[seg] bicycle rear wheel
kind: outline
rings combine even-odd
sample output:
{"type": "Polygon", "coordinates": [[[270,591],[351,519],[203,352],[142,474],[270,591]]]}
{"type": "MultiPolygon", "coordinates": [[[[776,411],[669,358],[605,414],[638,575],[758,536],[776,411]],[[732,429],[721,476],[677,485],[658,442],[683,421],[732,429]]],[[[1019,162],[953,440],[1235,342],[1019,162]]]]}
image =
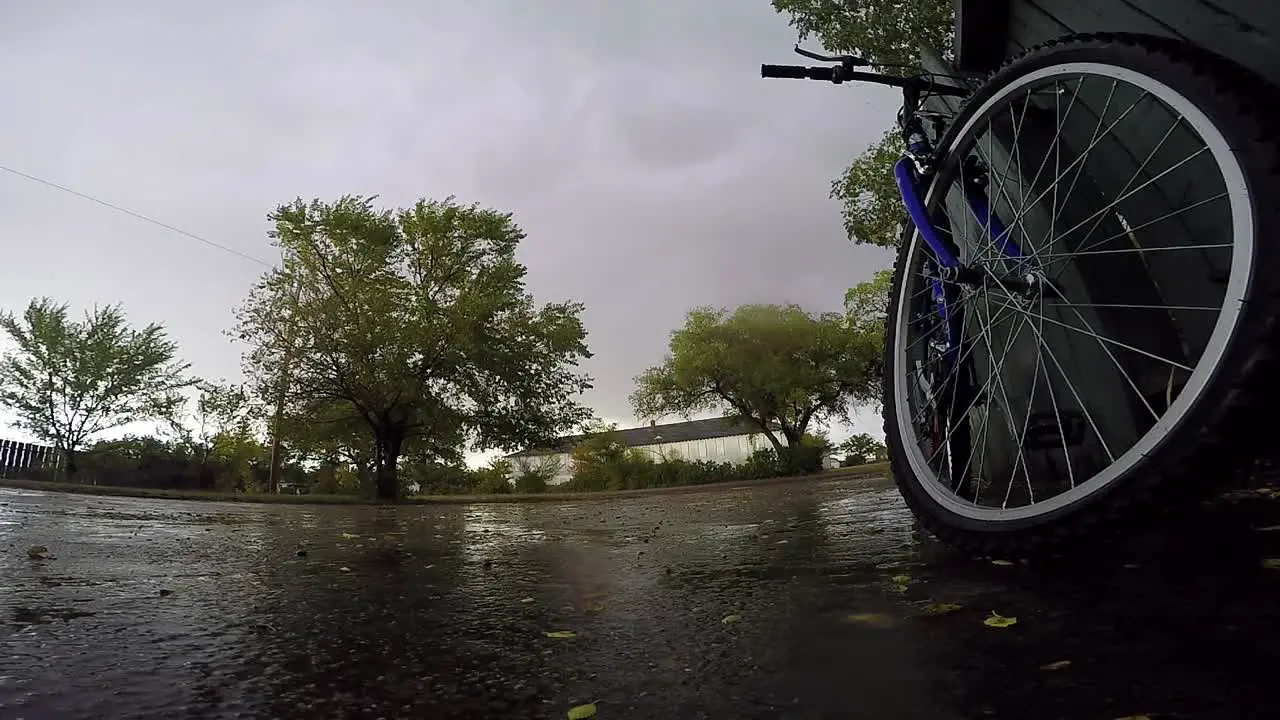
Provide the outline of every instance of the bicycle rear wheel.
{"type": "Polygon", "coordinates": [[[947,542],[985,553],[1008,554],[1137,525],[1246,459],[1255,434],[1249,413],[1276,397],[1267,379],[1276,372],[1275,329],[1280,312],[1280,274],[1275,243],[1261,242],[1280,230],[1275,199],[1277,147],[1265,120],[1250,105],[1265,86],[1225,61],[1171,41],[1137,36],[1091,36],[1066,39],[1031,51],[1004,67],[970,98],[939,145],[943,159],[925,197],[932,223],[983,281],[949,286],[948,314],[959,320],[960,353],[946,359],[930,300],[939,272],[919,234],[911,231],[900,248],[889,305],[885,366],[885,429],[896,482],[921,523],[947,542]],[[965,199],[966,191],[980,195],[1009,229],[1002,235],[965,199]],[[1012,255],[999,250],[1010,239],[1019,250],[1012,255]]]}

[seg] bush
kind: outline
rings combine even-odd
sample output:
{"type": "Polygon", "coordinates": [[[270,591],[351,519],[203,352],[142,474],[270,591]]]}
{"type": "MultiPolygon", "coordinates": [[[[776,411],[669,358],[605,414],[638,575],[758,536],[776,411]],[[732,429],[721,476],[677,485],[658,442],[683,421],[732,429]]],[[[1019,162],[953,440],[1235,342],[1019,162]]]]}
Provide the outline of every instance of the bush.
{"type": "Polygon", "coordinates": [[[469,471],[473,479],[473,486],[476,492],[482,494],[506,494],[512,492],[512,485],[510,480],[511,466],[509,462],[500,458],[490,463],[487,467],[476,470],[469,471]]]}
{"type": "Polygon", "coordinates": [[[527,494],[533,494],[545,492],[550,482],[554,479],[561,469],[559,461],[553,456],[547,456],[536,460],[524,459],[517,462],[517,475],[515,481],[516,492],[527,494]]]}
{"type": "Polygon", "coordinates": [[[546,491],[550,477],[534,469],[525,468],[520,470],[514,482],[516,492],[524,494],[533,494],[542,493],[546,491]]]}

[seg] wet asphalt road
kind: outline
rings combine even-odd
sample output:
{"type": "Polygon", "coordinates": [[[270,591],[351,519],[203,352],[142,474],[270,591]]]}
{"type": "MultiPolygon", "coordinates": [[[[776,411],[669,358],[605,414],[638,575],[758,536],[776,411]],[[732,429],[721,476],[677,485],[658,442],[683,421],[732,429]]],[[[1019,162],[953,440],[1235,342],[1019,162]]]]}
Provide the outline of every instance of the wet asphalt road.
{"type": "Polygon", "coordinates": [[[380,507],[270,506],[144,500],[0,491],[0,718],[563,718],[571,706],[595,701],[599,718],[930,718],[1255,718],[1280,716],[1275,670],[1280,666],[1280,570],[1262,569],[1259,559],[1280,553],[1280,530],[1259,529],[1233,505],[1071,566],[998,565],[959,556],[917,536],[897,492],[880,481],[849,480],[608,501],[506,505],[380,507]],[[1018,619],[1010,628],[988,628],[982,621],[992,610],[1018,619]],[[930,602],[962,605],[950,614],[929,617],[930,602]],[[48,546],[48,559],[28,558],[32,545],[48,546]],[[546,631],[576,632],[572,639],[548,638],[546,631]]]}

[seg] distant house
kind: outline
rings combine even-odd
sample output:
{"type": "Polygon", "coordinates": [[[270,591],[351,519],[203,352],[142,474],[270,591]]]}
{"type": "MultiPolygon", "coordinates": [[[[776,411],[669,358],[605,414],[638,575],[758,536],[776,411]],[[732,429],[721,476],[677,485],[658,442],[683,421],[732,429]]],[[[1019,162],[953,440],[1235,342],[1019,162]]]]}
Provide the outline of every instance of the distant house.
{"type": "MultiPolygon", "coordinates": [[[[745,461],[757,450],[771,447],[771,443],[756,425],[740,419],[714,418],[659,425],[653,422],[647,426],[616,430],[615,434],[621,442],[630,447],[652,454],[654,460],[671,459],[699,460],[737,464],[745,461]]],[[[513,478],[526,468],[548,468],[554,470],[554,475],[549,484],[560,484],[568,481],[573,473],[571,454],[574,447],[584,439],[585,435],[573,435],[557,438],[544,447],[525,450],[505,456],[511,462],[513,478]]],[[[785,444],[786,440],[779,435],[779,440],[785,444]]]]}

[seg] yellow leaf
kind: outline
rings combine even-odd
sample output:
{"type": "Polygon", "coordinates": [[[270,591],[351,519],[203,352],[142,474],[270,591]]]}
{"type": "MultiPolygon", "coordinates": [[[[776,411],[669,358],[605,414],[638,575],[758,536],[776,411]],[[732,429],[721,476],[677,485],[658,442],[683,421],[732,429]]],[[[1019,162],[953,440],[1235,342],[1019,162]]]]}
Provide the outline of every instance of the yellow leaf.
{"type": "Polygon", "coordinates": [[[955,603],[939,603],[933,602],[924,606],[923,613],[926,616],[940,616],[950,614],[962,609],[962,605],[955,603]]]}
{"type": "Polygon", "coordinates": [[[361,536],[347,532],[343,532],[339,535],[344,539],[357,539],[361,536]]]}
{"type": "Polygon", "coordinates": [[[996,559],[991,561],[991,565],[1002,566],[1011,566],[1015,564],[1010,561],[1001,559],[996,559]]]}
{"type": "Polygon", "coordinates": [[[912,578],[908,575],[898,575],[891,578],[891,581],[896,585],[906,585],[910,583],[912,578]]]}
{"type": "Polygon", "coordinates": [[[1040,669],[1042,670],[1051,671],[1065,669],[1071,665],[1071,660],[1060,660],[1042,665],[1040,669]]]}
{"type": "Polygon", "coordinates": [[[1262,568],[1269,569],[1280,569],[1280,558],[1268,558],[1261,561],[1262,568]]]}
{"type": "Polygon", "coordinates": [[[596,715],[596,705],[593,703],[573,707],[568,711],[567,716],[568,720],[586,720],[596,715]]]}
{"type": "Polygon", "coordinates": [[[877,613],[854,613],[846,616],[845,620],[851,623],[862,624],[877,627],[888,627],[894,624],[895,619],[888,615],[877,613]]]}
{"type": "Polygon", "coordinates": [[[735,614],[731,614],[722,618],[721,622],[726,625],[739,623],[743,618],[739,615],[735,614]]]}
{"type": "Polygon", "coordinates": [[[983,622],[986,626],[997,628],[1002,628],[1011,626],[1017,623],[1017,618],[1004,616],[992,611],[989,617],[985,618],[983,622]]]}
{"type": "Polygon", "coordinates": [[[545,633],[546,637],[557,639],[571,639],[576,637],[576,632],[564,630],[562,631],[549,631],[545,633]]]}

